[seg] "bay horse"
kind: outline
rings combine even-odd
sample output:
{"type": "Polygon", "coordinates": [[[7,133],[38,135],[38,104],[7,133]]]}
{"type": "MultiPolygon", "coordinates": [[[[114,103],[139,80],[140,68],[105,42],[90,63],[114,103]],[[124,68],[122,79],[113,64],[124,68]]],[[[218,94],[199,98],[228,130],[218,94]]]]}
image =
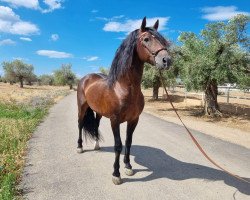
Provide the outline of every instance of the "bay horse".
{"type": "Polygon", "coordinates": [[[112,179],[113,183],[117,185],[122,183],[119,170],[120,166],[119,164],[120,154],[122,150],[122,144],[120,134],[120,123],[127,122],[124,163],[125,163],[125,173],[130,176],[134,174],[130,162],[130,150],[132,142],[132,136],[144,107],[144,97],[141,91],[141,82],[143,73],[144,63],[146,62],[155,66],[160,69],[168,69],[170,65],[169,42],[157,32],[159,24],[159,20],[156,21],[153,27],[146,27],[146,17],[143,18],[140,28],[130,33],[117,50],[108,75],[97,73],[88,74],[80,80],[77,90],[78,116],[79,139],[78,140],[78,153],[83,153],[82,142],[82,130],[84,130],[85,138],[86,136],[96,141],[95,145],[95,149],[99,149],[99,143],[100,137],[98,129],[101,117],[104,116],[110,119],[112,129],[114,138],[114,147],[115,157],[113,177],[112,179]]]}

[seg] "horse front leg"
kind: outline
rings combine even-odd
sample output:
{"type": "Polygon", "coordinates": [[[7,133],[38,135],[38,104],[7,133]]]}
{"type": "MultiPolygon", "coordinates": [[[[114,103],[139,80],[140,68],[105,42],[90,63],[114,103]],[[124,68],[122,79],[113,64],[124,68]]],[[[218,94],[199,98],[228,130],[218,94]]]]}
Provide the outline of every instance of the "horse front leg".
{"type": "Polygon", "coordinates": [[[115,185],[118,185],[122,183],[119,170],[120,166],[119,162],[120,158],[120,156],[122,149],[122,144],[120,136],[120,123],[115,120],[111,120],[111,125],[114,137],[114,146],[115,156],[114,169],[113,176],[112,180],[115,185]]]}
{"type": "Polygon", "coordinates": [[[134,173],[132,169],[132,167],[130,163],[130,150],[132,142],[132,139],[133,133],[137,125],[139,118],[136,119],[132,121],[129,121],[127,124],[127,132],[125,146],[125,153],[124,157],[125,169],[125,174],[129,176],[132,176],[134,173]]]}

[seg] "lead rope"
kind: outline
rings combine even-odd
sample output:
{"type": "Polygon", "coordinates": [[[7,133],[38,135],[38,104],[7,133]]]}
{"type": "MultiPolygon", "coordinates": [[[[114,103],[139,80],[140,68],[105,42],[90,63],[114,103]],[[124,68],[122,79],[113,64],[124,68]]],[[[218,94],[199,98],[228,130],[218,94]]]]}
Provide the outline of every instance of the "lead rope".
{"type": "Polygon", "coordinates": [[[230,172],[225,169],[218,164],[209,156],[207,154],[198,142],[197,140],[186,126],[180,117],[178,113],[171,100],[165,85],[161,71],[159,69],[161,81],[165,92],[166,92],[167,98],[168,98],[171,105],[174,111],[184,127],[191,138],[200,151],[207,159],[208,160],[214,165],[218,168],[225,172],[226,173],[242,181],[250,184],[250,181],[246,180],[247,179],[241,178],[241,177],[230,172]]]}

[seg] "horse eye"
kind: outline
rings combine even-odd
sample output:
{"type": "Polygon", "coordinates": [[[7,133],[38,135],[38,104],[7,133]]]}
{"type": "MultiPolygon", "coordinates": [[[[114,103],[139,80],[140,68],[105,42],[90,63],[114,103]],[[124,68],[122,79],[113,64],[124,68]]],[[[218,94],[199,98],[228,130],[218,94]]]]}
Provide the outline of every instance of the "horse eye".
{"type": "Polygon", "coordinates": [[[144,38],[144,41],[147,42],[149,41],[149,38],[144,38]]]}

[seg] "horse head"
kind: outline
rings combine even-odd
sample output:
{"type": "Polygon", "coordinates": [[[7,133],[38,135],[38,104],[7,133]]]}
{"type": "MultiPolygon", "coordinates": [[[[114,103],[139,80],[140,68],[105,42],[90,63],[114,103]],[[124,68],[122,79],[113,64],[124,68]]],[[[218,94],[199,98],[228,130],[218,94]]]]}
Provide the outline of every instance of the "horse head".
{"type": "Polygon", "coordinates": [[[159,20],[156,21],[153,27],[146,27],[146,16],[142,21],[141,27],[139,30],[138,35],[137,46],[136,50],[138,55],[141,60],[155,66],[160,69],[169,69],[169,68],[171,64],[171,58],[169,52],[169,47],[170,45],[168,41],[161,35],[157,31],[159,24],[159,20]]]}

